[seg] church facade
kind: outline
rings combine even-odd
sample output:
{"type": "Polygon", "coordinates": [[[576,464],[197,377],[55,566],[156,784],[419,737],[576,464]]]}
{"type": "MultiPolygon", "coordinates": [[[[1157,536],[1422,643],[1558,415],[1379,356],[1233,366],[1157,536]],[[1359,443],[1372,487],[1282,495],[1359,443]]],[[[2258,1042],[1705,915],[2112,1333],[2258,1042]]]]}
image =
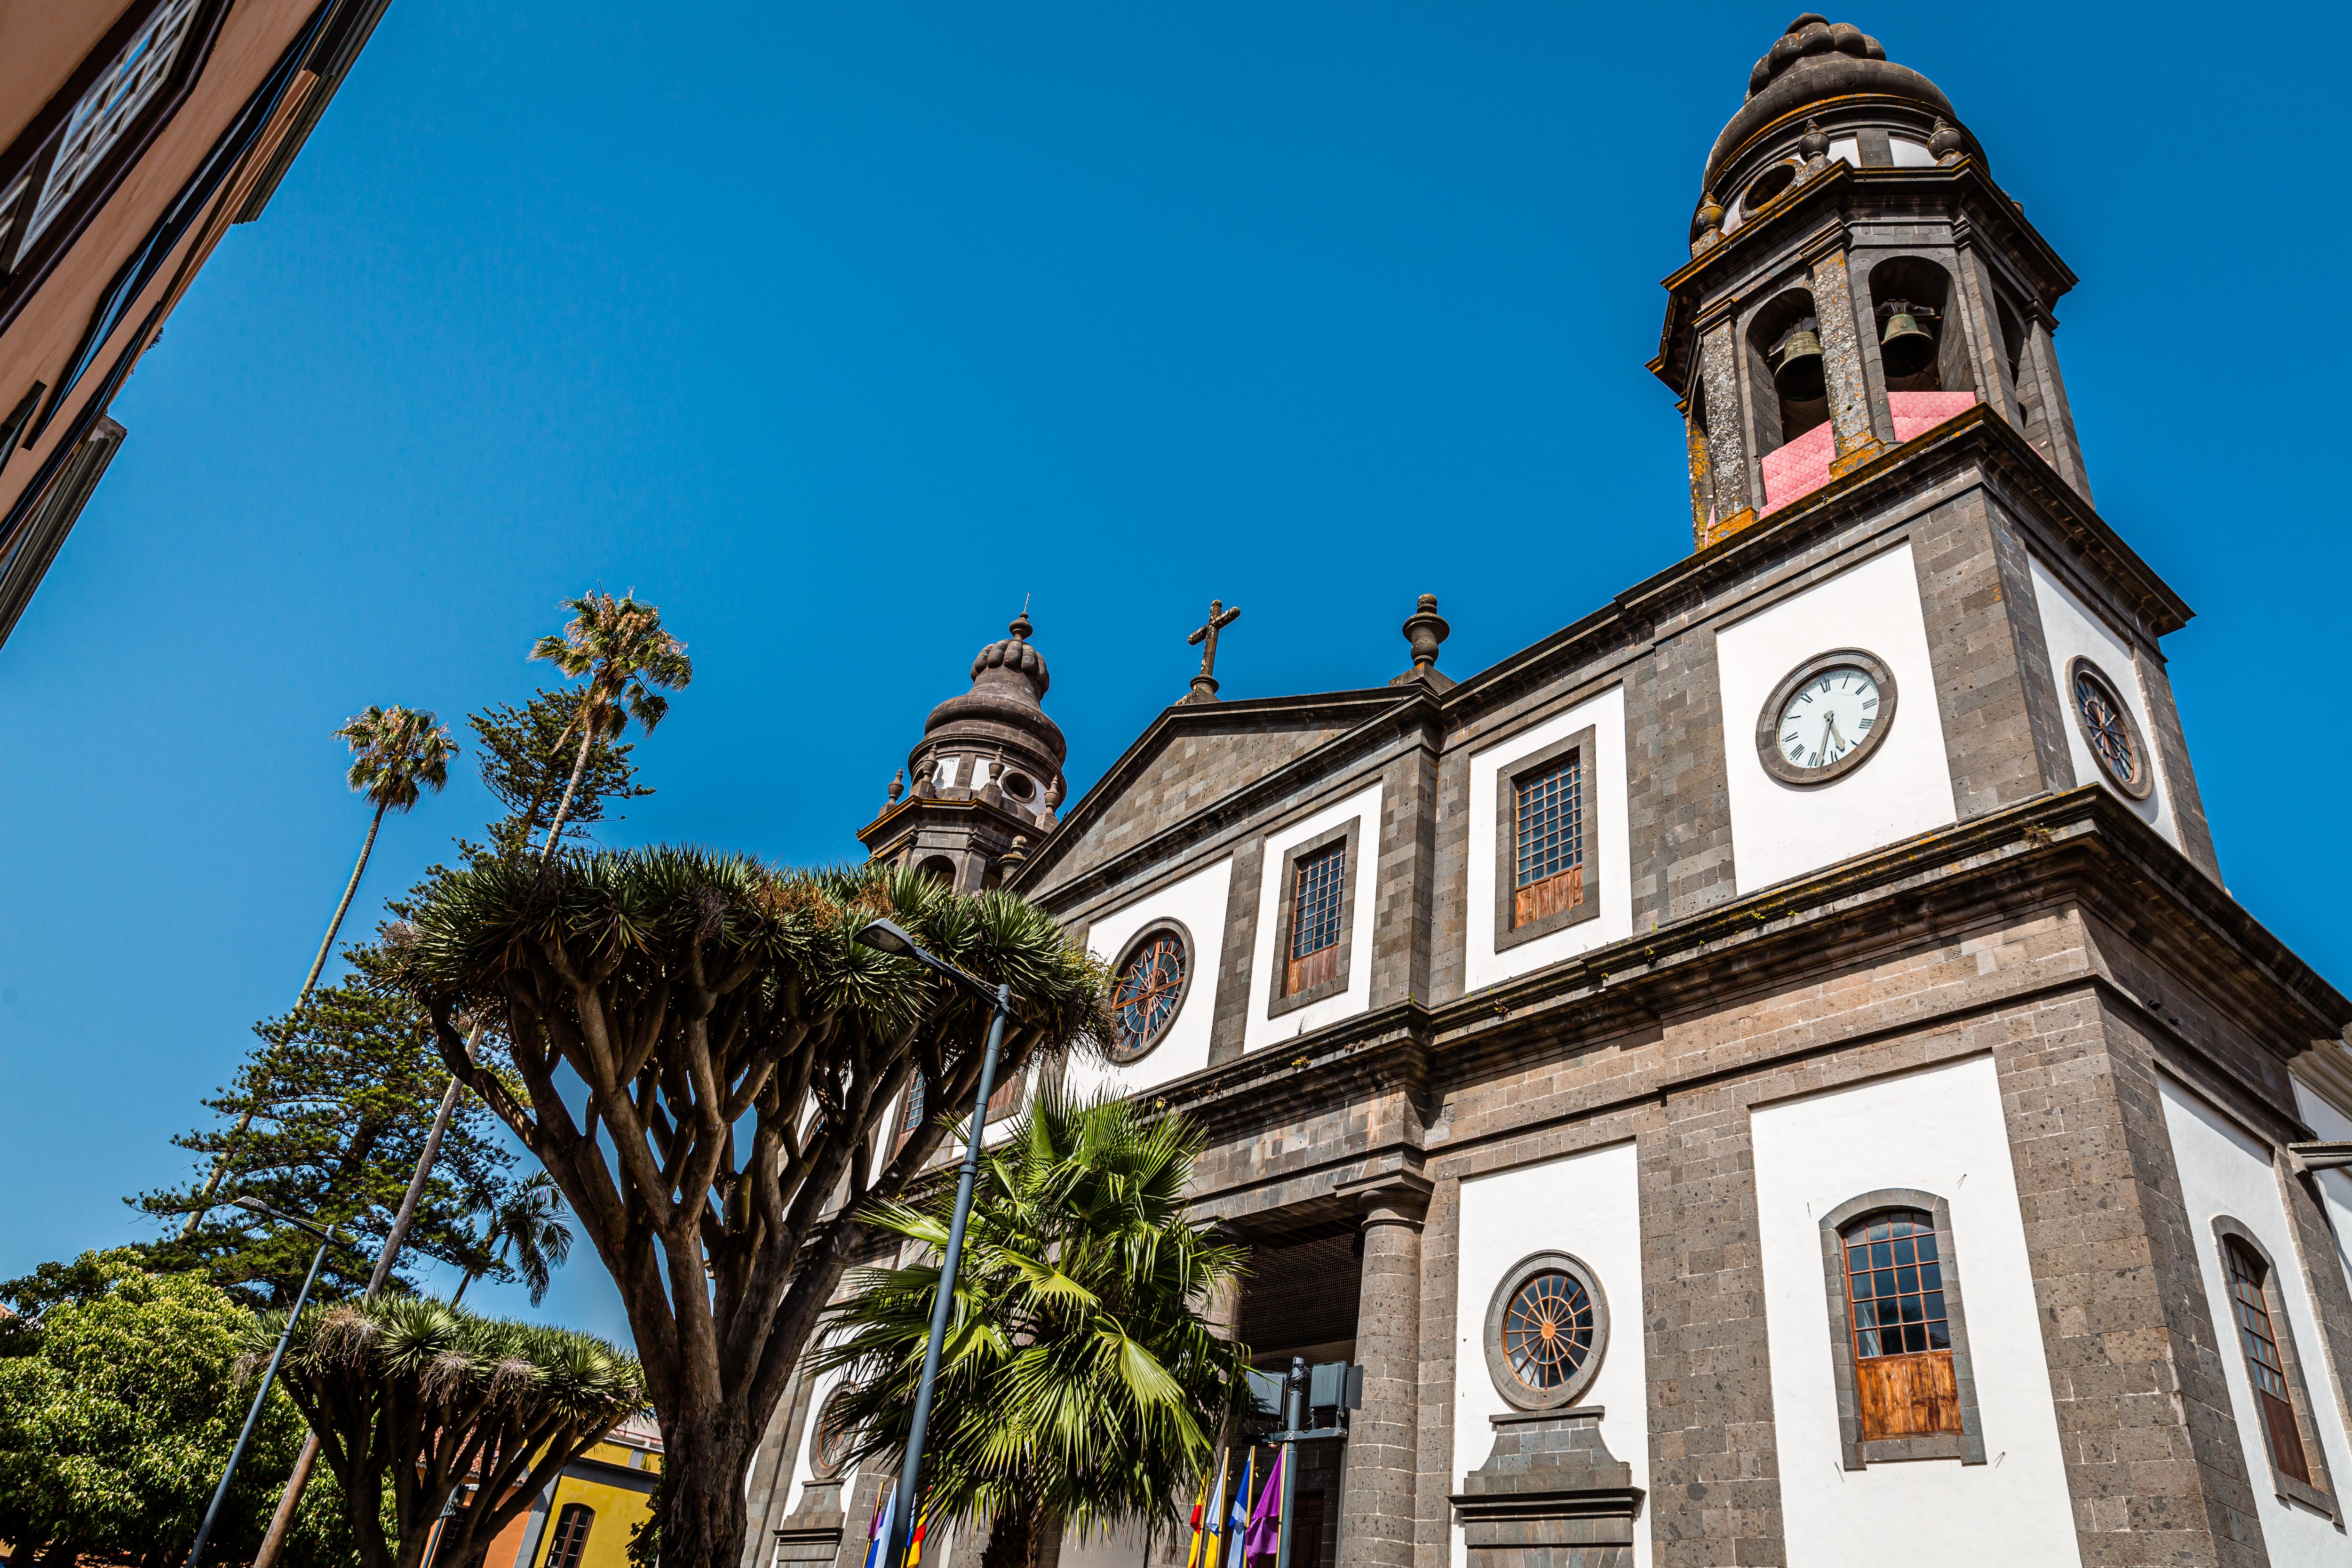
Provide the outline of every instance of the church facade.
{"type": "MultiPolygon", "coordinates": [[[[1367,689],[1224,701],[1199,681],[1066,809],[1027,620],[976,663],[974,693],[933,715],[911,793],[863,834],[870,850],[1042,901],[1115,967],[1123,1011],[1112,1061],[1071,1065],[1073,1084],[1150,1096],[1209,1130],[1196,1202],[1253,1248],[1236,1328],[1265,1361],[1349,1359],[1365,1368],[1364,1408],[1300,1477],[1318,1562],[1334,1568],[1726,1568],[1732,1564],[2343,1564],[2352,1472],[2352,1182],[2317,1144],[2352,1138],[2352,1004],[2242,910],[2223,886],[2160,645],[2190,612],[2095,509],[2053,345],[2053,307],[2075,279],[2009,197],[1947,98],[1853,27],[1804,16],[1771,46],[1711,153],[1654,366],[1687,421],[1694,554],[1486,671],[1440,673],[1444,623],[1427,597],[1405,625],[1411,668],[1367,689]]],[[[852,1559],[876,1479],[827,1471],[803,1391],[752,1479],[764,1561],[852,1559]]],[[[1139,1560],[1068,1543],[1065,1563],[1139,1560]]]]}

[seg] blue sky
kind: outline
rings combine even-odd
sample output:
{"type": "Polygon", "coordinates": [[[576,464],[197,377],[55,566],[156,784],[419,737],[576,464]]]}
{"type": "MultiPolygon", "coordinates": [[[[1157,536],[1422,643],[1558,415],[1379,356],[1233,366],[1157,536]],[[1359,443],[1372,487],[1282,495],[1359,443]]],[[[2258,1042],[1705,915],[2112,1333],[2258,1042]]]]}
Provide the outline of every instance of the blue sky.
{"type": "MultiPolygon", "coordinates": [[[[525,651],[573,592],[635,587],[689,640],[698,677],[641,755],[653,786],[614,839],[699,841],[799,863],[845,858],[922,723],[1029,594],[1079,790],[1186,684],[1189,631],[1214,595],[1244,607],[1219,666],[1231,697],[1375,685],[1406,662],[1398,623],[1431,591],[1456,628],[1442,664],[1466,675],[1577,617],[1688,552],[1680,423],[1648,360],[1708,147],[1787,13],[1740,5],[1603,12],[1551,5],[806,5],[663,8],[399,0],[262,223],[234,230],[116,405],[129,441],[1,657],[0,1046],[15,1091],[0,1274],[144,1232],[118,1200],[182,1169],[169,1141],[297,987],[366,826],[329,731],[371,701],[464,712],[530,689],[525,651]]],[[[2336,913],[2352,840],[2326,783],[2345,760],[2337,302],[2326,283],[2346,239],[2342,202],[2305,155],[2333,144],[2347,27],[2339,10],[1890,5],[1843,14],[1945,88],[2028,213],[2082,277],[2057,341],[2101,511],[2200,612],[2166,647],[2229,884],[2252,910],[2339,984],[2352,984],[2352,942],[2336,913]]],[[[490,808],[471,771],[385,832],[351,929],[490,808]]],[[[619,1310],[584,1246],[548,1310],[614,1332],[619,1310]]]]}

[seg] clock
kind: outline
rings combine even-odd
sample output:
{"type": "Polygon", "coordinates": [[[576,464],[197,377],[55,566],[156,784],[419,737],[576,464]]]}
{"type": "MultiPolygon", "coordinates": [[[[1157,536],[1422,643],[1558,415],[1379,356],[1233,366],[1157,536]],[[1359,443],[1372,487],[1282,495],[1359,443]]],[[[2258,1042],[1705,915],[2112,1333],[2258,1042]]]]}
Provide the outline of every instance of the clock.
{"type": "Polygon", "coordinates": [[[1758,718],[1756,738],[1759,759],[1767,773],[1782,783],[1802,786],[1822,784],[1847,775],[1875,753],[1893,724],[1896,705],[1896,685],[1891,670],[1875,655],[1848,647],[1820,654],[1793,669],[1777,684],[1758,718]]]}

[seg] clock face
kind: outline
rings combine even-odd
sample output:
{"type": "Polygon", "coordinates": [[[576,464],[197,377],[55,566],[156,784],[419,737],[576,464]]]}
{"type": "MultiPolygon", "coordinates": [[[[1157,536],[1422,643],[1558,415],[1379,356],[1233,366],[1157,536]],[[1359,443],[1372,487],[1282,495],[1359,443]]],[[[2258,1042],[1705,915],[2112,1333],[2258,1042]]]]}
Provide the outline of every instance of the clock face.
{"type": "Polygon", "coordinates": [[[1774,748],[1791,768],[1809,772],[1832,767],[1864,746],[1872,738],[1881,720],[1883,699],[1880,684],[1870,672],[1856,665],[1840,663],[1810,675],[1782,703],[1774,748]]]}

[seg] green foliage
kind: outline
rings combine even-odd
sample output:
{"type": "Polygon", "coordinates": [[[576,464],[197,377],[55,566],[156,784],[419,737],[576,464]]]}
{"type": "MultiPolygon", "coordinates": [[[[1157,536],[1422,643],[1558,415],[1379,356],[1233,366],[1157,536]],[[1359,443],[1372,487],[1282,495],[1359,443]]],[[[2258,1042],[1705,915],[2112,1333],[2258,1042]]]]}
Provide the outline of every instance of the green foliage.
{"type": "MultiPolygon", "coordinates": [[[[250,1391],[236,1388],[231,1369],[252,1315],[226,1294],[194,1275],[151,1273],[135,1250],[117,1249],[42,1266],[35,1274],[0,1286],[0,1295],[17,1314],[0,1358],[0,1537],[14,1542],[18,1561],[70,1560],[76,1552],[176,1562],[190,1544],[248,1408],[250,1391]]],[[[228,1511],[215,1536],[221,1560],[256,1548],[303,1435],[299,1418],[282,1395],[273,1395],[229,1497],[228,1511]]],[[[331,1490],[299,1516],[287,1561],[291,1564],[336,1561],[347,1543],[331,1513],[338,1498],[331,1490]]]]}
{"type": "MultiPolygon", "coordinates": [[[[490,852],[506,856],[524,853],[562,795],[574,762],[574,745],[584,694],[560,689],[541,689],[521,706],[493,704],[467,719],[477,738],[481,777],[507,815],[489,826],[490,852]]],[[[606,804],[646,797],[655,791],[636,784],[633,747],[600,735],[593,741],[582,781],[561,836],[568,840],[585,837],[588,826],[604,818],[606,804]]]]}
{"type": "Polygon", "coordinates": [[[417,803],[423,786],[437,792],[446,785],[448,762],[457,752],[446,729],[438,725],[431,710],[372,706],[334,732],[355,754],[346,777],[352,791],[364,795],[379,811],[408,811],[417,803]]]}
{"type": "MultiPolygon", "coordinates": [[[[381,958],[370,950],[352,950],[359,973],[343,984],[314,994],[308,1008],[256,1026],[264,1046],[245,1060],[231,1086],[205,1102],[224,1122],[182,1134],[174,1142],[211,1161],[234,1152],[235,1167],[218,1196],[254,1195],[279,1209],[341,1226],[355,1247],[331,1250],[317,1288],[322,1300],[360,1293],[404,1196],[448,1079],[424,1010],[410,998],[367,983],[381,958]],[[253,1118],[239,1137],[232,1119],[253,1118]]],[[[512,1161],[478,1100],[462,1095],[404,1250],[404,1259],[436,1258],[477,1274],[499,1270],[467,1216],[499,1207],[511,1188],[503,1173],[512,1161]]],[[[213,1207],[193,1236],[161,1244],[155,1258],[168,1267],[194,1267],[257,1305],[290,1304],[315,1244],[293,1227],[261,1222],[233,1207],[213,1207]]],[[[142,1194],[136,1205],[161,1218],[194,1205],[201,1182],[142,1194]]]]}
{"type": "Polygon", "coordinates": [[[969,1102],[977,1085],[989,1005],[914,963],[856,943],[855,931],[877,915],[893,918],[932,952],[1013,992],[1018,1024],[1006,1034],[1006,1073],[1034,1056],[1108,1037],[1105,975],[1046,912],[1011,893],[958,894],[920,875],[882,868],[805,874],[688,848],[562,856],[546,867],[492,858],[447,874],[411,906],[411,924],[386,942],[403,979],[431,1009],[446,1064],[464,1064],[460,1014],[496,1008],[505,1016],[513,1082],[465,1068],[469,1082],[552,1174],[622,1296],[677,1474],[665,1495],[662,1552],[675,1562],[735,1561],[740,1551],[742,1468],[863,1230],[855,1214],[869,1196],[893,1197],[923,1170],[946,1133],[936,1116],[901,1143],[888,1142],[890,1113],[919,1072],[939,1107],[969,1102]]]}
{"type": "Polygon", "coordinates": [[[633,592],[617,599],[606,593],[594,593],[565,602],[573,617],[562,634],[541,637],[530,657],[552,662],[567,678],[590,679],[583,701],[595,735],[617,738],[632,717],[649,733],[667,713],[667,702],[652,688],[682,689],[691,681],[693,668],[684,643],[662,626],[658,606],[635,602],[633,592]]]}
{"type": "MultiPolygon", "coordinates": [[[[551,1177],[540,1170],[511,1189],[488,1216],[480,1242],[494,1247],[492,1267],[509,1267],[528,1288],[531,1305],[539,1307],[551,1285],[552,1272],[567,1260],[572,1238],[566,1205],[551,1177]]],[[[468,1271],[450,1301],[454,1307],[478,1274],[468,1271]]]]}
{"type": "MultiPolygon", "coordinates": [[[[1040,1520],[1058,1516],[1083,1531],[1127,1522],[1172,1524],[1174,1500],[1195,1491],[1219,1427],[1244,1401],[1248,1350],[1217,1334],[1204,1317],[1212,1300],[1238,1280],[1242,1250],[1215,1241],[1186,1218],[1185,1194],[1202,1135],[1190,1121],[1118,1100],[1077,1102],[1045,1095],[981,1166],[926,1447],[926,1489],[944,1516],[990,1518],[1024,1541],[1040,1520]]],[[[814,1366],[845,1374],[838,1422],[857,1431],[852,1452],[896,1466],[903,1453],[935,1302],[954,1195],[942,1186],[919,1205],[877,1205],[873,1224],[927,1250],[918,1263],[853,1274],[848,1297],[830,1313],[814,1366]]]]}
{"type": "MultiPolygon", "coordinates": [[[[602,1340],[572,1331],[482,1317],[431,1300],[381,1298],[304,1313],[279,1373],[289,1395],[320,1439],[320,1451],[348,1500],[346,1519],[364,1568],[415,1562],[436,1521],[450,1510],[436,1555],[454,1564],[472,1562],[564,1467],[592,1447],[613,1425],[644,1408],[643,1374],[635,1359],[602,1340]]],[[[285,1318],[274,1313],[249,1323],[242,1337],[242,1367],[249,1376],[265,1363],[285,1318]]]]}

